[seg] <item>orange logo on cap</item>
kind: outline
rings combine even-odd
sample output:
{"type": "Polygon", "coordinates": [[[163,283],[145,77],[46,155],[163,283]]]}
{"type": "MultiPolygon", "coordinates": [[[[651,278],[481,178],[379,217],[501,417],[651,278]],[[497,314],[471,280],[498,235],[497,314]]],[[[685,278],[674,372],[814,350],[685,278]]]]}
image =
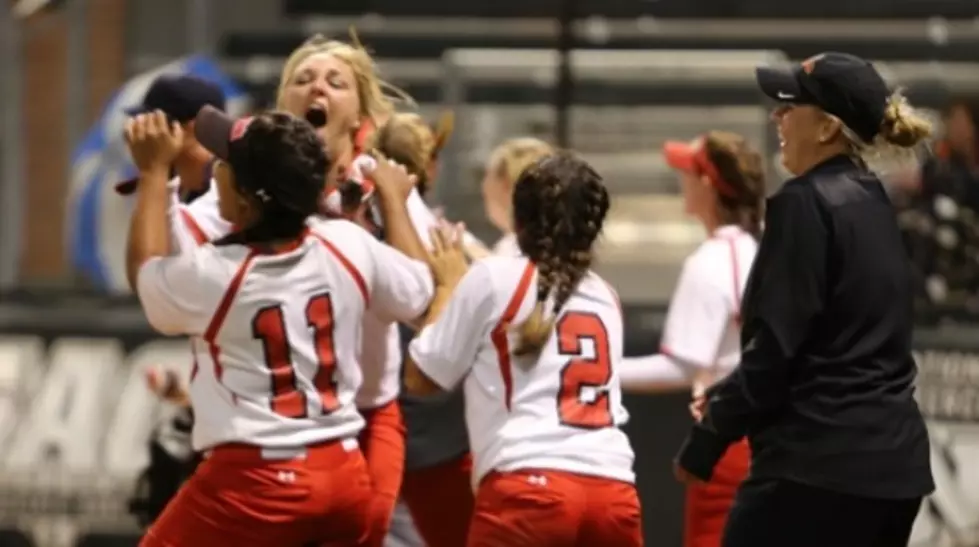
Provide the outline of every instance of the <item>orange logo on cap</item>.
{"type": "Polygon", "coordinates": [[[801,62],[801,66],[804,73],[808,75],[811,74],[814,69],[816,62],[822,59],[825,55],[821,54],[809,58],[801,62]]]}

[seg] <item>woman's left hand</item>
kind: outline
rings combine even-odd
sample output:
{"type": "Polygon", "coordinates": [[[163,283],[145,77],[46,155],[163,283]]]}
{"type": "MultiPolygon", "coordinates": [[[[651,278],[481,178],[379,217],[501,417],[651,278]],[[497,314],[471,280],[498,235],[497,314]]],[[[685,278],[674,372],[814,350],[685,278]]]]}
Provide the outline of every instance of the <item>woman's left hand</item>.
{"type": "Polygon", "coordinates": [[[465,274],[468,269],[468,264],[466,258],[462,240],[465,229],[463,224],[451,224],[444,222],[437,227],[430,229],[432,248],[429,254],[429,263],[437,286],[445,288],[454,288],[465,274]]]}
{"type": "Polygon", "coordinates": [[[127,120],[124,132],[125,139],[137,169],[143,174],[151,171],[168,170],[183,148],[184,138],[182,129],[178,123],[169,123],[165,114],[159,110],[137,115],[127,120]]]}

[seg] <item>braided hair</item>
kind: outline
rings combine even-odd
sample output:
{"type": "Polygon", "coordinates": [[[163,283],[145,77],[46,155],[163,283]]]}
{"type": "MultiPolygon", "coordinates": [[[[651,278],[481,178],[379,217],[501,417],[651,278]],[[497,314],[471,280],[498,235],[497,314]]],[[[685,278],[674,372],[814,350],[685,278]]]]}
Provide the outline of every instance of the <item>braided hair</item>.
{"type": "Polygon", "coordinates": [[[746,138],[735,133],[723,131],[710,131],[705,136],[704,141],[708,157],[724,181],[734,191],[729,195],[722,192],[717,193],[718,214],[721,225],[732,224],[737,225],[757,239],[761,237],[766,185],[763,156],[752,147],[746,138]]]}
{"type": "Polygon", "coordinates": [[[308,122],[286,113],[272,112],[258,115],[250,122],[244,135],[230,145],[227,163],[233,174],[233,182],[238,192],[258,207],[258,218],[255,222],[216,241],[214,245],[243,244],[258,244],[297,237],[305,228],[306,219],[317,212],[330,164],[322,141],[308,122]]]}
{"type": "Polygon", "coordinates": [[[610,199],[602,178],[588,163],[569,152],[562,151],[537,161],[522,172],[514,188],[513,207],[517,241],[521,250],[535,265],[538,271],[538,287],[534,309],[528,319],[519,326],[519,343],[515,351],[516,356],[538,353],[550,337],[555,318],[590,268],[593,261],[593,245],[599,236],[610,204],[610,199]],[[553,306],[550,315],[545,313],[546,302],[553,293],[553,306]]]}

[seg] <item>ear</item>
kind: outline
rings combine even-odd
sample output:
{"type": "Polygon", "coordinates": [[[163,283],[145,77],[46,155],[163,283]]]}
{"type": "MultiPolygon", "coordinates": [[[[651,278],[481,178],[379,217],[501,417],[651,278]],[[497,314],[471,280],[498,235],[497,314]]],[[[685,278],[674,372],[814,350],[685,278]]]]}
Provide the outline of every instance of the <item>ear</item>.
{"type": "Polygon", "coordinates": [[[187,148],[197,142],[194,130],[196,124],[195,120],[191,120],[182,124],[181,125],[184,136],[184,147],[187,148]]]}
{"type": "Polygon", "coordinates": [[[833,116],[825,114],[823,122],[820,125],[818,137],[820,144],[825,144],[835,139],[842,130],[843,126],[841,121],[833,116]]]}

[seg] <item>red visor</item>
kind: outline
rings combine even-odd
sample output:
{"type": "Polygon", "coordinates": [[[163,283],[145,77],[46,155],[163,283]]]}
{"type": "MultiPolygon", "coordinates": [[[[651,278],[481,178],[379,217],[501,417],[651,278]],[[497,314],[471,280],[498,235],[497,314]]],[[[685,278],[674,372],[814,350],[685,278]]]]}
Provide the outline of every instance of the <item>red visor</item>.
{"type": "Polygon", "coordinates": [[[704,137],[699,137],[691,142],[667,141],[663,146],[663,154],[669,166],[674,169],[698,175],[706,176],[718,192],[732,198],[735,194],[734,188],[721,177],[719,171],[710,159],[705,144],[704,137]]]}

